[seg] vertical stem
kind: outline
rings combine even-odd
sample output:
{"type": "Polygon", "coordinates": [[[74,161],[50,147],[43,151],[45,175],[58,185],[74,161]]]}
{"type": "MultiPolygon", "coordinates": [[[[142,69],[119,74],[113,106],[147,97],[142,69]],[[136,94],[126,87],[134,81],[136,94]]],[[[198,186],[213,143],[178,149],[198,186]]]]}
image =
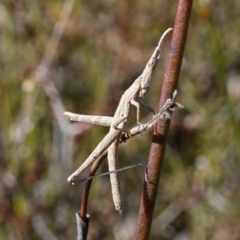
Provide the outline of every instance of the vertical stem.
{"type": "MultiPolygon", "coordinates": [[[[155,130],[153,135],[148,162],[147,170],[147,174],[149,182],[144,182],[138,217],[135,235],[135,239],[141,240],[142,239],[148,239],[150,231],[155,203],[156,199],[162,164],[164,156],[166,143],[166,139],[170,124],[170,121],[160,121],[155,130]]],[[[164,77],[162,89],[159,102],[159,110],[161,108],[167,99],[172,97],[172,94],[177,85],[184,51],[188,28],[192,4],[192,0],[178,0],[178,7],[175,20],[170,49],[168,56],[164,77]]]]}
{"type": "MultiPolygon", "coordinates": [[[[80,211],[79,213],[81,218],[86,218],[87,214],[88,199],[90,191],[92,180],[88,180],[85,184],[84,190],[83,192],[82,199],[80,207],[80,211]]],[[[101,155],[93,164],[90,171],[89,177],[92,176],[94,176],[98,169],[101,164],[106,157],[107,155],[107,151],[106,151],[101,154],[101,155]]]]}

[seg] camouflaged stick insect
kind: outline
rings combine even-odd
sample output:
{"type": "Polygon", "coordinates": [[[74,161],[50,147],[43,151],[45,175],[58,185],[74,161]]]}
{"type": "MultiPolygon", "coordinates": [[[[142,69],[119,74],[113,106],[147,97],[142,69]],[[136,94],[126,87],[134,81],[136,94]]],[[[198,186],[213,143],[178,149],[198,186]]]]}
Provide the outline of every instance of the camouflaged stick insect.
{"type": "MultiPolygon", "coordinates": [[[[71,121],[78,121],[105,126],[109,126],[110,128],[109,132],[97,146],[90,155],[76,171],[69,176],[67,180],[73,184],[77,181],[77,177],[80,173],[97,159],[104,151],[108,149],[108,159],[109,171],[115,171],[118,167],[118,162],[117,155],[119,140],[121,136],[125,129],[126,124],[130,115],[132,105],[136,107],[137,111],[137,123],[140,124],[139,120],[140,114],[140,104],[146,108],[154,114],[154,111],[151,107],[137,99],[137,97],[144,97],[149,91],[152,85],[152,81],[164,42],[168,34],[172,32],[172,28],[168,28],[164,33],[160,39],[158,45],[155,50],[148,62],[143,72],[124,93],[121,98],[118,106],[113,117],[99,116],[92,116],[76,114],[68,112],[64,112],[64,116],[71,121]]],[[[112,190],[112,195],[115,208],[122,215],[122,203],[120,189],[120,185],[117,173],[110,173],[110,179],[112,190]]]]}

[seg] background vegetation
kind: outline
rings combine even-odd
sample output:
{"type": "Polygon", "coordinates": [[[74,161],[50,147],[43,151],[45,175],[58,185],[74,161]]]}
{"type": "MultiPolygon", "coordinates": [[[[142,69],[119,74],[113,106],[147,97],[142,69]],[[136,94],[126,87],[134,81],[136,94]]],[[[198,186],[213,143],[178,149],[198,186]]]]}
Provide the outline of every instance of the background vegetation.
{"type": "MultiPolygon", "coordinates": [[[[66,181],[67,177],[90,153],[107,132],[107,128],[89,126],[84,124],[70,124],[61,117],[64,110],[85,114],[112,115],[122,94],[141,72],[164,30],[173,25],[177,1],[110,0],[92,1],[79,1],[1,0],[0,5],[0,49],[1,53],[0,72],[0,134],[0,239],[36,240],[41,239],[76,239],[75,212],[79,211],[82,186],[70,186],[66,181]]],[[[186,108],[174,114],[170,131],[151,235],[151,239],[240,239],[240,173],[240,132],[239,128],[240,116],[240,78],[239,17],[240,1],[222,1],[194,0],[193,8],[179,86],[180,93],[178,99],[186,108]]],[[[124,202],[124,214],[122,219],[113,208],[108,176],[95,180],[92,186],[89,207],[91,218],[89,233],[89,239],[133,239],[144,174],[142,169],[134,169],[121,173],[121,179],[124,202]]],[[[121,167],[139,163],[146,163],[152,134],[148,133],[121,146],[119,156],[121,167]]],[[[169,41],[165,47],[153,84],[153,88],[145,101],[156,109],[159,95],[169,41]]],[[[142,122],[151,117],[148,112],[142,110],[142,122]]],[[[106,160],[99,172],[107,171],[106,160]]],[[[133,112],[132,125],[136,121],[133,112]]]]}

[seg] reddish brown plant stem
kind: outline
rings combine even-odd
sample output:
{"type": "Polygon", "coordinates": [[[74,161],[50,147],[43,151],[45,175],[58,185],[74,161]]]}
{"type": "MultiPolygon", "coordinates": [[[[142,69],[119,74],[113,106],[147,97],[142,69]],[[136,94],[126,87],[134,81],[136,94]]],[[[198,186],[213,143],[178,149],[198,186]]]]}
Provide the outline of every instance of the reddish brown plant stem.
{"type": "MultiPolygon", "coordinates": [[[[170,124],[170,121],[160,121],[157,125],[154,132],[149,156],[147,170],[147,174],[149,182],[144,182],[138,217],[135,235],[135,239],[139,240],[144,239],[144,240],[149,238],[150,231],[155,203],[159,182],[162,164],[164,156],[167,136],[170,124]]],[[[178,5],[171,42],[170,50],[168,56],[164,77],[162,89],[159,102],[159,110],[168,98],[171,98],[173,91],[176,89],[180,72],[183,55],[187,34],[192,4],[192,0],[179,0],[178,5]]]]}
{"type": "MultiPolygon", "coordinates": [[[[87,211],[88,199],[90,191],[92,180],[88,180],[85,184],[83,193],[82,198],[82,200],[80,206],[80,211],[79,213],[81,218],[85,219],[87,215],[87,211]]],[[[91,168],[89,176],[91,176],[95,175],[96,172],[103,161],[106,157],[107,155],[107,151],[105,151],[93,164],[91,168]]]]}

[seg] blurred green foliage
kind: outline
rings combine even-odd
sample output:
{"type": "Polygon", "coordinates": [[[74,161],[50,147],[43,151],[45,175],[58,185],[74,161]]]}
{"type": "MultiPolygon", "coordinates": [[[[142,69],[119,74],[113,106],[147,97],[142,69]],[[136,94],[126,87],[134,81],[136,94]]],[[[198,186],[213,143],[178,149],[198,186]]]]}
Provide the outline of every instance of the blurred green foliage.
{"type": "MultiPolygon", "coordinates": [[[[110,0],[94,1],[75,1],[70,16],[62,14],[64,1],[1,0],[0,5],[0,104],[0,170],[1,174],[0,191],[0,239],[30,239],[76,239],[76,231],[75,214],[79,209],[82,186],[70,186],[65,179],[90,153],[109,129],[94,126],[89,129],[83,124],[77,126],[83,131],[72,139],[62,131],[50,101],[42,87],[36,79],[36,71],[45,53],[55,27],[67,22],[48,70],[66,110],[86,114],[113,115],[121,95],[141,72],[164,30],[174,24],[177,1],[141,1],[128,0],[114,1],[110,0]]],[[[179,83],[180,93],[178,99],[186,108],[175,113],[171,125],[166,152],[150,239],[192,239],[196,240],[209,239],[240,239],[240,233],[240,173],[240,78],[239,17],[240,1],[227,1],[194,0],[188,36],[179,83]]],[[[89,239],[133,239],[144,174],[142,170],[136,169],[121,173],[121,179],[124,202],[124,217],[120,219],[113,207],[108,176],[95,181],[92,186],[89,205],[90,222],[89,239]]],[[[146,163],[152,134],[148,133],[121,146],[119,157],[121,167],[137,163],[146,163]]],[[[144,100],[156,109],[159,96],[167,53],[166,45],[154,81],[152,90],[144,100]]],[[[106,161],[102,167],[101,172],[107,171],[106,161]]],[[[143,109],[142,120],[148,113],[143,109]]],[[[134,111],[131,123],[136,121],[134,111]]]]}

